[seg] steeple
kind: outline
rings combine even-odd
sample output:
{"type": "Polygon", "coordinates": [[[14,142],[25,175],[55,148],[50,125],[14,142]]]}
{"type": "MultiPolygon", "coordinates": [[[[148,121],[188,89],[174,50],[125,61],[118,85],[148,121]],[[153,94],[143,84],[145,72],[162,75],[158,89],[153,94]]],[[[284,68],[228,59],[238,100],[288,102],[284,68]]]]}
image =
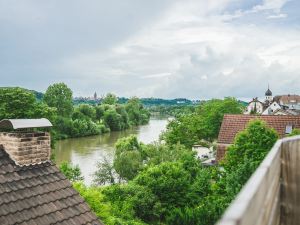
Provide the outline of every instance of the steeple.
{"type": "Polygon", "coordinates": [[[95,91],[94,96],[94,100],[97,100],[97,93],[95,91]]]}
{"type": "Polygon", "coordinates": [[[268,89],[265,93],[265,96],[267,101],[272,102],[273,100],[272,91],[271,91],[268,83],[268,89]]]}

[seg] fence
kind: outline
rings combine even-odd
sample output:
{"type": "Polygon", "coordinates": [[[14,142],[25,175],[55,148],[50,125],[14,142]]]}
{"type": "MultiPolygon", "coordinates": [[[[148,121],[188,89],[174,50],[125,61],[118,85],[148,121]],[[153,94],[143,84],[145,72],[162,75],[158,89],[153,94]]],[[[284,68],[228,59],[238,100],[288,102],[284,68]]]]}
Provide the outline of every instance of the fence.
{"type": "Polygon", "coordinates": [[[217,225],[293,225],[300,224],[300,136],[282,139],[277,142],[264,160],[229,207],[217,225]]]}

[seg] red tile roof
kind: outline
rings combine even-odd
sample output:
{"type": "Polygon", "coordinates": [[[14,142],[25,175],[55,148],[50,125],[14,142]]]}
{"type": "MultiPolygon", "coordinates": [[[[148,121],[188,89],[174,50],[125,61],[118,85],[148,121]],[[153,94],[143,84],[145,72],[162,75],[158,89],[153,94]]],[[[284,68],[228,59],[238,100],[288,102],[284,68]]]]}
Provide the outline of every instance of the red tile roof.
{"type": "Polygon", "coordinates": [[[281,96],[276,96],[275,95],[274,100],[278,102],[282,102],[282,104],[287,105],[291,103],[297,104],[295,103],[300,103],[300,96],[298,95],[279,95],[281,96]]]}
{"type": "Polygon", "coordinates": [[[294,129],[295,128],[296,128],[300,129],[300,116],[275,115],[262,115],[258,116],[252,115],[232,115],[228,114],[224,116],[223,120],[219,134],[218,141],[218,143],[228,144],[232,144],[236,135],[236,134],[245,129],[250,120],[257,119],[255,118],[260,119],[266,122],[268,126],[269,126],[275,129],[281,137],[285,137],[286,126],[288,125],[292,125],[294,129]]]}

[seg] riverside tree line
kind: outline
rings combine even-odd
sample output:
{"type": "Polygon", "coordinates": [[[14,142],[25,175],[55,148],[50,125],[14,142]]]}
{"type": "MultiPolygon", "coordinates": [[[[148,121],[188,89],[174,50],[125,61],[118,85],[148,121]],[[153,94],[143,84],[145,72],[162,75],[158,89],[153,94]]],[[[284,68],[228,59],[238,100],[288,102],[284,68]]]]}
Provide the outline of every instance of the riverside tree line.
{"type": "Polygon", "coordinates": [[[47,118],[52,122],[54,126],[51,132],[54,139],[60,139],[72,137],[77,137],[100,134],[112,131],[116,131],[128,129],[129,127],[148,123],[150,116],[149,111],[145,109],[138,98],[134,97],[128,100],[126,104],[117,104],[118,98],[113,94],[107,94],[100,104],[94,105],[83,104],[76,106],[73,105],[73,101],[72,90],[63,83],[58,83],[49,86],[41,100],[37,100],[33,92],[22,88],[0,88],[0,119],[33,118],[47,118]]]}

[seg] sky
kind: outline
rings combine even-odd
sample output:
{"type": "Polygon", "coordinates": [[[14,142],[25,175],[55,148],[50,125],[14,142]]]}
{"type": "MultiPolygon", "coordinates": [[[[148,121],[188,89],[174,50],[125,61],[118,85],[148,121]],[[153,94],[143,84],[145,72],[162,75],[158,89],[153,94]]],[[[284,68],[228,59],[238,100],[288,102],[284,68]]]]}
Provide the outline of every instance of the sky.
{"type": "Polygon", "coordinates": [[[64,82],[73,90],[74,96],[92,96],[96,90],[99,96],[112,92],[120,96],[126,96],[173,98],[181,97],[197,99],[222,98],[226,96],[233,96],[241,99],[263,96],[269,84],[273,94],[300,94],[300,0],[132,0],[53,0],[49,1],[33,0],[0,0],[0,86],[19,86],[44,92],[51,83],[64,82]]]}

